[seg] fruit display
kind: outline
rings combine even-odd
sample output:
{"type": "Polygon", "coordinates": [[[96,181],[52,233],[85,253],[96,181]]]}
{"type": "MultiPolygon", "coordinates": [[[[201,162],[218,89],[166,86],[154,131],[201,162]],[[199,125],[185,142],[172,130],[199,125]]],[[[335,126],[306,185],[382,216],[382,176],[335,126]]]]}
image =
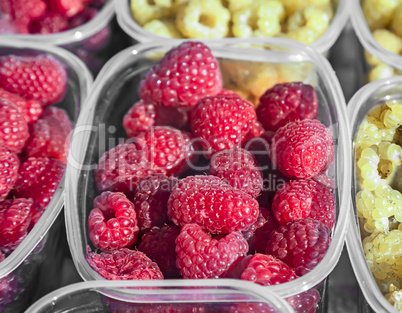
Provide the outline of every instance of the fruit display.
{"type": "MultiPolygon", "coordinates": [[[[402,30],[400,22],[402,18],[402,1],[361,0],[361,8],[366,22],[377,45],[397,55],[402,55],[402,30]]],[[[370,51],[365,50],[365,58],[370,68],[367,77],[367,81],[370,82],[382,78],[390,77],[396,75],[402,75],[402,67],[397,67],[380,60],[369,52],[370,51]]]]}
{"type": "MultiPolygon", "coordinates": [[[[0,269],[5,275],[0,276],[0,312],[21,312],[29,305],[34,293],[32,288],[36,281],[37,275],[46,257],[51,257],[48,250],[57,242],[58,234],[49,239],[46,232],[62,207],[57,203],[62,198],[58,189],[64,175],[73,124],[71,120],[76,118],[78,103],[71,99],[73,87],[82,93],[86,93],[86,83],[78,86],[72,77],[74,69],[68,62],[64,63],[65,55],[60,58],[54,50],[51,54],[40,50],[3,47],[0,57],[0,165],[2,175],[0,181],[0,269]],[[47,221],[40,218],[45,214],[47,221]],[[36,228],[39,223],[43,230],[36,228]]],[[[88,70],[80,68],[82,77],[91,79],[88,70]]],[[[82,94],[76,95],[82,98],[82,94]]]]}
{"type": "MultiPolygon", "coordinates": [[[[110,280],[119,279],[157,280],[173,278],[179,279],[233,278],[251,281],[263,286],[271,286],[290,282],[314,270],[330,248],[337,215],[337,202],[332,182],[336,155],[335,138],[330,130],[331,122],[322,117],[326,111],[323,96],[309,83],[287,81],[267,88],[257,104],[248,101],[234,91],[225,88],[224,78],[227,74],[209,47],[202,43],[187,41],[169,50],[160,61],[151,63],[136,81],[138,89],[127,89],[134,95],[130,105],[116,108],[106,125],[121,137],[106,149],[90,156],[94,163],[91,171],[84,175],[91,181],[86,196],[86,210],[80,210],[85,222],[87,243],[83,267],[92,271],[90,275],[110,280]],[[280,181],[273,187],[265,184],[271,180],[273,174],[280,181]],[[174,112],[175,119],[168,119],[159,112],[174,112]]],[[[320,293],[314,288],[287,298],[288,302],[298,312],[314,312],[320,299],[320,293]]],[[[76,200],[70,197],[66,204],[69,211],[76,200]]],[[[70,248],[74,258],[79,249],[70,248]]],[[[74,179],[76,170],[72,169],[70,179],[74,179]]]]}
{"type": "Polygon", "coordinates": [[[190,38],[197,39],[235,37],[239,38],[258,37],[270,37],[275,36],[297,40],[306,44],[311,44],[323,35],[329,26],[339,2],[330,0],[316,1],[297,1],[281,0],[265,1],[259,0],[255,1],[247,0],[242,1],[226,0],[189,0],[155,1],[151,3],[140,0],[130,0],[130,6],[132,15],[135,21],[145,30],[159,36],[174,38],[190,38]]]}

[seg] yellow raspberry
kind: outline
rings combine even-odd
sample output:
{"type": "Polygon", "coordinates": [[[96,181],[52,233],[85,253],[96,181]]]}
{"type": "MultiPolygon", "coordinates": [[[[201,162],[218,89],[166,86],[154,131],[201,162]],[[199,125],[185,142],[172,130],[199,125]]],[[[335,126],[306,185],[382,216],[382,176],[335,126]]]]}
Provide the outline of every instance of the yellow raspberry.
{"type": "Polygon", "coordinates": [[[164,6],[161,6],[155,3],[151,4],[146,0],[131,0],[131,11],[134,18],[141,26],[155,19],[158,19],[169,16],[172,12],[164,6]]]}
{"type": "Polygon", "coordinates": [[[330,17],[326,11],[317,7],[312,6],[308,6],[303,9],[298,11],[297,11],[290,16],[287,21],[287,30],[284,35],[287,38],[296,40],[301,42],[305,44],[310,44],[315,41],[324,34],[328,27],[330,22],[330,17]]]}
{"type": "MultiPolygon", "coordinates": [[[[402,48],[402,39],[396,35],[392,32],[386,29],[378,29],[374,31],[373,30],[373,35],[377,42],[383,47],[391,52],[398,54],[401,52],[402,48]]],[[[372,66],[378,65],[382,62],[366,51],[365,52],[365,56],[368,63],[372,66]]]]}
{"type": "Polygon", "coordinates": [[[229,10],[222,6],[221,2],[218,0],[193,0],[182,5],[177,12],[176,19],[177,27],[183,35],[189,38],[222,38],[227,36],[229,29],[230,14],[229,10]]]}
{"type": "Polygon", "coordinates": [[[253,0],[226,0],[228,9],[232,12],[245,8],[253,4],[253,0]]]}
{"type": "Polygon", "coordinates": [[[377,65],[370,70],[368,76],[368,81],[371,82],[379,79],[392,77],[393,76],[395,75],[395,69],[390,66],[383,63],[381,63],[377,65]]]}
{"type": "Polygon", "coordinates": [[[389,286],[389,291],[385,296],[388,302],[396,309],[400,312],[402,312],[402,290],[401,290],[392,283],[389,286]]]}
{"type": "Polygon", "coordinates": [[[381,28],[386,28],[390,25],[394,11],[401,2],[401,0],[364,0],[362,3],[362,10],[368,25],[372,31],[381,28]]]}
{"type": "Polygon", "coordinates": [[[395,33],[397,35],[400,37],[402,37],[402,3],[400,3],[398,7],[395,9],[393,17],[392,16],[391,28],[395,33]]]}
{"type": "Polygon", "coordinates": [[[150,22],[146,23],[143,27],[144,29],[153,33],[160,36],[171,38],[183,38],[183,37],[177,28],[174,20],[165,18],[160,20],[156,19],[150,22]]]}
{"type": "Polygon", "coordinates": [[[331,6],[331,0],[282,0],[282,2],[286,10],[287,16],[288,16],[292,15],[295,11],[303,9],[307,6],[310,5],[323,8],[321,7],[331,6]]]}

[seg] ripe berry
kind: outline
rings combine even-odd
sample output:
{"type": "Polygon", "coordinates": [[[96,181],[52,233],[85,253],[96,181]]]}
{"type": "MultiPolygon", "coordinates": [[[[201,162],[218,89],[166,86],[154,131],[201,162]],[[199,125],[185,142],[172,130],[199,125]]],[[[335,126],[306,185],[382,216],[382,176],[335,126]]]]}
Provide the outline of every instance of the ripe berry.
{"type": "Polygon", "coordinates": [[[146,177],[138,184],[133,197],[133,202],[137,214],[138,226],[142,232],[155,226],[161,227],[165,224],[171,223],[167,214],[167,202],[174,186],[177,182],[177,178],[167,176],[163,174],[153,174],[146,177]]]}
{"type": "Polygon", "coordinates": [[[139,150],[135,144],[131,143],[124,143],[116,146],[103,154],[98,163],[94,171],[95,181],[96,187],[99,192],[108,191],[117,191],[122,192],[128,195],[132,194],[135,190],[139,182],[145,177],[155,173],[165,173],[165,171],[156,167],[144,157],[144,151],[139,150]]]}
{"type": "Polygon", "coordinates": [[[210,174],[221,178],[230,185],[249,194],[254,197],[257,197],[261,191],[263,180],[262,173],[258,170],[256,161],[251,153],[241,148],[233,148],[235,149],[226,150],[218,152],[212,157],[210,167],[210,174]]]}
{"type": "Polygon", "coordinates": [[[273,138],[270,153],[270,157],[273,162],[283,174],[289,177],[300,178],[310,178],[327,170],[334,157],[335,150],[332,136],[329,130],[317,120],[313,120],[305,119],[305,120],[289,123],[279,129],[273,138]]]}
{"type": "Polygon", "coordinates": [[[239,232],[233,232],[219,239],[212,238],[209,234],[205,232],[196,224],[185,224],[182,228],[180,233],[176,240],[177,265],[183,278],[218,278],[224,273],[237,258],[246,255],[248,248],[247,242],[239,232]]]}
{"type": "Polygon", "coordinates": [[[43,108],[42,107],[41,102],[34,100],[26,100],[16,94],[11,93],[1,88],[0,89],[0,98],[7,100],[18,109],[28,124],[36,122],[39,119],[43,112],[43,108]]]}
{"type": "Polygon", "coordinates": [[[18,175],[18,170],[20,161],[17,155],[9,150],[4,146],[0,146],[0,201],[4,200],[7,196],[10,191],[13,187],[17,179],[18,175]]]}
{"type": "Polygon", "coordinates": [[[142,236],[141,241],[138,246],[138,250],[144,253],[153,261],[157,263],[165,279],[174,278],[181,278],[180,273],[176,266],[176,260],[175,241],[180,232],[181,228],[175,225],[171,226],[166,225],[160,228],[156,226],[152,228],[142,236]]]}
{"type": "Polygon", "coordinates": [[[211,153],[237,147],[244,143],[250,139],[250,135],[256,122],[256,115],[254,107],[251,103],[235,95],[219,95],[217,96],[204,98],[199,101],[192,111],[191,120],[191,128],[194,136],[205,140],[204,147],[211,153]]]}
{"type": "Polygon", "coordinates": [[[45,13],[47,6],[46,1],[42,0],[2,0],[0,3],[0,11],[9,16],[12,20],[16,21],[19,25],[18,29],[24,33],[28,33],[27,27],[30,22],[35,19],[40,17],[41,15],[45,13]]]}
{"type": "Polygon", "coordinates": [[[21,198],[31,198],[38,202],[42,207],[46,208],[58,187],[63,176],[65,167],[63,163],[55,159],[49,158],[40,158],[30,157],[25,162],[20,165],[18,178],[14,187],[13,192],[14,195],[21,198]]]}
{"type": "Polygon", "coordinates": [[[61,32],[67,30],[69,26],[69,22],[67,18],[63,15],[59,13],[55,12],[47,12],[38,19],[34,20],[29,26],[29,30],[31,34],[51,34],[61,32]]]}
{"type": "Polygon", "coordinates": [[[299,218],[307,218],[309,217],[320,221],[330,229],[333,227],[335,220],[335,213],[336,209],[335,204],[335,199],[333,194],[330,190],[320,183],[313,180],[297,179],[289,182],[282,186],[282,188],[277,191],[272,204],[272,211],[274,214],[280,225],[285,225],[287,222],[295,220],[299,218]]]}
{"type": "Polygon", "coordinates": [[[168,215],[173,222],[177,225],[184,225],[188,223],[195,223],[213,234],[225,234],[234,231],[240,231],[248,229],[257,219],[259,211],[258,202],[249,195],[232,187],[219,178],[214,176],[189,176],[181,180],[173,189],[168,201],[168,215]]]}
{"type": "Polygon", "coordinates": [[[145,76],[141,83],[139,91],[139,97],[148,103],[161,104],[169,107],[188,106],[193,106],[201,99],[207,96],[212,96],[218,94],[222,88],[222,78],[218,63],[208,47],[200,42],[194,42],[188,41],[173,49],[168,52],[161,61],[156,64],[145,76]]]}
{"type": "Polygon", "coordinates": [[[122,248],[131,247],[137,240],[137,235],[139,231],[136,214],[133,203],[122,193],[106,191],[94,199],[94,207],[90,212],[88,219],[89,233],[90,238],[95,247],[100,249],[103,251],[107,251],[122,248]]]}
{"type": "Polygon", "coordinates": [[[57,12],[59,12],[62,16],[70,18],[76,15],[84,10],[86,0],[51,0],[53,1],[49,1],[49,5],[52,11],[57,12]]]}
{"type": "Polygon", "coordinates": [[[312,270],[322,259],[325,255],[331,242],[330,233],[330,229],[319,221],[308,218],[306,219],[298,219],[276,229],[271,235],[269,239],[266,251],[266,254],[271,254],[281,260],[294,269],[298,276],[302,276],[312,270]]]}
{"type": "MultiPolygon", "coordinates": [[[[0,297],[2,305],[3,306],[7,305],[8,303],[12,303],[15,299],[17,292],[19,291],[17,279],[17,277],[13,272],[8,275],[1,278],[0,279],[0,297]]],[[[5,260],[5,256],[0,250],[0,263],[4,261],[5,260]]]]}
{"type": "Polygon", "coordinates": [[[90,251],[86,256],[86,259],[89,265],[100,275],[106,279],[111,280],[150,280],[163,279],[163,275],[160,270],[157,264],[150,259],[142,252],[125,248],[121,248],[110,252],[103,252],[99,254],[90,251]]]}
{"type": "Polygon", "coordinates": [[[11,152],[18,153],[22,151],[29,137],[29,131],[28,126],[24,118],[17,108],[12,105],[9,101],[0,99],[0,145],[7,147],[11,152]]]}
{"type": "Polygon", "coordinates": [[[60,61],[49,55],[23,56],[8,55],[0,58],[0,87],[12,93],[15,93],[28,100],[36,100],[40,101],[45,105],[54,104],[62,100],[66,92],[67,86],[67,73],[65,67],[60,61]]]}
{"type": "Polygon", "coordinates": [[[297,276],[292,268],[287,265],[278,259],[270,255],[260,254],[255,254],[250,260],[247,266],[241,276],[241,279],[251,281],[264,286],[274,285],[283,283],[288,282],[292,280],[297,278],[297,276]]]}
{"type": "Polygon", "coordinates": [[[37,121],[31,128],[31,135],[25,150],[26,154],[33,157],[53,157],[65,164],[67,163],[67,157],[70,144],[70,136],[73,129],[73,125],[70,120],[66,112],[62,109],[54,107],[47,107],[42,118],[37,121]]]}
{"type": "Polygon", "coordinates": [[[286,299],[286,300],[295,311],[297,313],[315,313],[316,311],[317,305],[320,300],[320,293],[315,289],[313,288],[306,291],[291,297],[287,298],[286,299]]]}
{"type": "Polygon", "coordinates": [[[290,122],[306,119],[316,119],[318,114],[318,103],[316,94],[314,88],[310,85],[299,82],[288,82],[286,83],[276,84],[275,86],[269,89],[261,96],[259,105],[256,110],[258,119],[262,124],[265,130],[271,131],[275,131],[290,122]]]}

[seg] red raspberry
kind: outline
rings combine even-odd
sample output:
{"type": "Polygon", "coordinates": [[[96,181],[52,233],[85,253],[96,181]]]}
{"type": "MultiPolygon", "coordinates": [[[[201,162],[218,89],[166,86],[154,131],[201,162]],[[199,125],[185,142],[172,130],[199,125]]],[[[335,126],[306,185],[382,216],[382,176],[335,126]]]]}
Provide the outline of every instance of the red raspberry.
{"type": "Polygon", "coordinates": [[[76,15],[71,19],[70,20],[70,24],[69,29],[71,29],[82,25],[89,21],[93,18],[98,14],[98,10],[93,8],[87,7],[83,10],[83,11],[76,15]]]}
{"type": "Polygon", "coordinates": [[[212,157],[210,167],[210,174],[221,178],[224,180],[230,185],[247,193],[256,198],[260,194],[263,182],[263,178],[262,173],[258,170],[256,160],[250,152],[240,148],[233,148],[235,149],[226,150],[218,152],[212,157]]]}
{"type": "Polygon", "coordinates": [[[43,208],[46,208],[58,187],[63,176],[65,167],[63,163],[55,159],[49,158],[41,158],[29,157],[27,161],[21,164],[19,170],[18,178],[13,190],[13,194],[18,197],[25,198],[31,198],[38,202],[43,208]]]}
{"type": "Polygon", "coordinates": [[[124,143],[118,145],[114,148],[104,153],[94,171],[96,188],[99,192],[108,191],[119,191],[129,195],[133,193],[141,180],[147,176],[156,173],[165,173],[165,171],[155,167],[152,163],[148,162],[144,156],[144,151],[139,150],[135,144],[129,143],[124,143]]]}
{"type": "Polygon", "coordinates": [[[334,195],[330,190],[320,183],[313,180],[297,179],[285,184],[282,188],[277,191],[272,204],[272,210],[280,225],[284,225],[288,222],[301,218],[311,218],[320,221],[330,229],[333,227],[335,220],[335,214],[336,208],[334,195]]]}
{"type": "Polygon", "coordinates": [[[183,278],[219,278],[223,273],[229,269],[230,265],[240,257],[246,255],[248,248],[247,242],[239,232],[233,232],[225,236],[218,239],[213,238],[208,234],[202,230],[200,226],[196,224],[185,224],[182,228],[180,233],[176,240],[177,265],[183,278]]]}
{"type": "Polygon", "coordinates": [[[230,307],[227,311],[223,311],[229,313],[256,313],[254,312],[263,313],[276,313],[279,311],[267,303],[265,302],[239,302],[234,305],[230,307]]]}
{"type": "MultiPolygon", "coordinates": [[[[5,305],[14,301],[16,297],[17,292],[19,291],[17,281],[17,277],[12,273],[8,275],[1,278],[0,279],[0,302],[2,306],[2,313],[3,311],[4,313],[3,308],[5,305]]],[[[4,254],[0,251],[0,263],[5,260],[5,258],[4,254]]]]}
{"type": "Polygon", "coordinates": [[[138,221],[138,225],[141,231],[144,231],[154,226],[162,227],[165,224],[171,223],[167,214],[167,202],[174,186],[177,182],[177,178],[169,177],[163,174],[154,174],[144,178],[138,185],[133,197],[133,201],[137,215],[138,221]]]}
{"type": "MultiPolygon", "coordinates": [[[[0,6],[0,34],[18,34],[19,32],[18,28],[15,22],[16,21],[13,21],[7,16],[1,12],[1,3],[0,6]]],[[[1,281],[0,279],[0,283],[1,285],[1,281]]],[[[1,294],[1,290],[0,292],[1,294]]]]}
{"type": "Polygon", "coordinates": [[[306,119],[316,119],[318,115],[318,103],[316,93],[313,86],[299,82],[287,82],[285,83],[277,84],[268,90],[261,96],[259,105],[256,110],[258,119],[266,130],[275,131],[290,122],[306,119]]]}
{"type": "Polygon", "coordinates": [[[212,152],[219,151],[236,147],[247,141],[250,137],[249,133],[253,128],[256,123],[256,115],[254,107],[251,103],[235,95],[220,96],[208,97],[201,99],[193,109],[191,117],[191,128],[195,137],[199,137],[206,140],[204,144],[208,150],[212,149],[212,152]]]}
{"type": "Polygon", "coordinates": [[[246,240],[248,240],[253,236],[254,236],[256,230],[263,226],[267,221],[266,217],[267,213],[267,209],[262,207],[260,207],[258,217],[255,223],[250,226],[249,228],[241,232],[246,240]]]}
{"type": "Polygon", "coordinates": [[[141,100],[133,105],[123,118],[123,126],[128,136],[133,137],[137,136],[139,133],[149,131],[154,126],[170,126],[179,129],[185,129],[188,121],[188,114],[185,108],[170,108],[163,106],[158,106],[151,104],[146,104],[141,100]]]}
{"type": "Polygon", "coordinates": [[[315,313],[316,311],[317,305],[320,300],[320,293],[315,289],[313,288],[306,291],[291,297],[287,298],[286,300],[295,311],[297,313],[315,313]]]}
{"type": "Polygon", "coordinates": [[[301,121],[288,123],[277,131],[272,141],[270,156],[273,162],[283,174],[289,177],[300,178],[310,178],[318,174],[326,171],[333,160],[335,151],[333,138],[329,130],[317,120],[312,120],[306,119],[301,121]]]}
{"type": "Polygon", "coordinates": [[[266,254],[271,254],[281,260],[294,269],[297,275],[301,276],[312,270],[322,259],[325,255],[331,242],[330,233],[330,229],[319,221],[308,218],[306,219],[298,219],[280,227],[272,233],[269,239],[266,251],[266,254]]]}
{"type": "Polygon", "coordinates": [[[0,57],[0,87],[8,91],[19,95],[28,100],[36,100],[41,101],[45,106],[59,102],[63,98],[67,88],[67,73],[63,64],[53,57],[48,55],[28,56],[21,56],[9,55],[0,57]]]}
{"type": "Polygon", "coordinates": [[[69,136],[73,129],[73,125],[69,119],[67,113],[62,109],[54,107],[47,107],[44,112],[44,116],[40,119],[32,126],[31,135],[25,150],[27,155],[31,157],[53,157],[65,164],[67,163],[67,157],[70,144],[70,136],[69,136]]]}
{"type": "Polygon", "coordinates": [[[31,34],[49,34],[58,33],[67,30],[69,26],[69,22],[67,18],[63,15],[59,13],[55,12],[48,12],[43,15],[38,19],[32,22],[29,26],[29,30],[31,34]]]}
{"type": "Polygon", "coordinates": [[[88,252],[86,259],[89,265],[99,274],[106,279],[111,280],[156,280],[163,279],[163,275],[160,270],[157,264],[150,259],[143,253],[139,251],[132,250],[124,248],[123,248],[109,252],[103,252],[99,254],[92,252],[88,252]]]}
{"type": "Polygon", "coordinates": [[[175,241],[180,232],[181,228],[178,226],[170,226],[166,225],[160,228],[155,226],[151,228],[149,232],[146,233],[142,236],[141,241],[138,246],[138,250],[144,253],[153,261],[157,263],[165,279],[168,278],[181,278],[180,273],[176,266],[176,260],[175,241]]]}
{"type": "Polygon", "coordinates": [[[7,100],[17,108],[20,112],[28,124],[35,122],[39,119],[43,112],[42,104],[38,101],[32,100],[27,100],[15,94],[9,92],[1,88],[0,89],[0,98],[7,100]]]}
{"type": "Polygon", "coordinates": [[[229,278],[240,279],[242,274],[247,267],[250,261],[253,257],[253,255],[245,255],[247,256],[243,256],[239,257],[235,262],[234,261],[227,271],[220,276],[220,278],[229,278]]]}
{"type": "Polygon", "coordinates": [[[241,275],[241,279],[251,281],[264,286],[274,285],[283,283],[288,282],[297,278],[297,276],[292,268],[287,265],[278,259],[270,255],[260,254],[255,254],[249,262],[247,267],[241,275]]]}
{"type": "Polygon", "coordinates": [[[336,187],[335,184],[335,180],[331,177],[323,173],[320,173],[320,174],[314,176],[312,179],[320,183],[332,191],[334,191],[336,187]]]}
{"type": "Polygon", "coordinates": [[[49,5],[52,11],[59,12],[62,16],[70,18],[76,15],[84,10],[85,8],[84,0],[51,0],[50,2],[49,0],[49,5]]]}
{"type": "Polygon", "coordinates": [[[186,169],[187,169],[187,160],[189,160],[191,156],[190,135],[173,128],[164,126],[151,127],[151,130],[140,134],[133,140],[144,150],[147,160],[156,167],[164,170],[169,175],[176,174],[186,169]]]}
{"type": "Polygon", "coordinates": [[[263,134],[264,132],[265,131],[260,122],[256,121],[258,122],[256,122],[250,126],[249,130],[244,137],[242,141],[243,143],[242,147],[247,147],[247,143],[254,138],[259,136],[263,134]]]}
{"type": "Polygon", "coordinates": [[[279,226],[276,220],[271,211],[264,208],[260,206],[260,211],[259,220],[260,224],[258,224],[251,237],[248,238],[249,250],[250,253],[265,253],[266,245],[267,247],[268,240],[272,232],[276,230],[279,226]]]}
{"type": "Polygon", "coordinates": [[[10,191],[13,187],[17,179],[18,175],[18,170],[20,161],[17,155],[9,150],[4,146],[0,146],[0,201],[4,200],[7,196],[10,191]]]}
{"type": "MultiPolygon", "coordinates": [[[[46,2],[42,0],[2,0],[0,3],[0,11],[4,13],[20,24],[20,30],[27,30],[28,24],[33,20],[40,17],[41,15],[45,13],[47,6],[46,2]]],[[[27,31],[23,32],[27,34],[27,31]]]]}
{"type": "Polygon", "coordinates": [[[17,153],[22,151],[29,137],[29,130],[28,125],[19,110],[8,101],[6,100],[0,99],[0,145],[7,147],[11,151],[17,153]]]}
{"type": "Polygon", "coordinates": [[[259,165],[261,170],[273,169],[272,163],[269,157],[270,146],[272,141],[272,139],[275,133],[271,131],[265,131],[259,135],[254,137],[247,141],[247,142],[243,147],[252,154],[256,159],[259,165]]]}
{"type": "Polygon", "coordinates": [[[38,204],[31,199],[18,198],[18,199],[0,201],[0,249],[10,254],[25,238],[29,231],[33,227],[37,220],[32,221],[32,217],[39,212],[43,212],[38,204]]]}
{"type": "Polygon", "coordinates": [[[127,198],[123,193],[106,191],[94,199],[93,208],[90,212],[88,219],[89,232],[89,236],[94,246],[104,251],[106,251],[130,247],[138,240],[137,235],[139,231],[136,214],[133,203],[127,199],[127,198]]]}
{"type": "Polygon", "coordinates": [[[177,225],[184,225],[188,223],[195,223],[213,234],[224,234],[232,232],[245,230],[255,223],[259,214],[258,202],[249,195],[232,187],[219,178],[214,176],[203,176],[189,176],[181,180],[173,189],[168,201],[168,215],[173,222],[177,225]]]}
{"type": "Polygon", "coordinates": [[[145,76],[140,85],[139,94],[140,98],[149,103],[160,104],[170,107],[175,106],[193,106],[201,99],[207,96],[212,96],[218,94],[222,88],[222,78],[218,62],[212,54],[210,49],[201,42],[187,41],[165,54],[164,58],[151,69],[145,76]]]}

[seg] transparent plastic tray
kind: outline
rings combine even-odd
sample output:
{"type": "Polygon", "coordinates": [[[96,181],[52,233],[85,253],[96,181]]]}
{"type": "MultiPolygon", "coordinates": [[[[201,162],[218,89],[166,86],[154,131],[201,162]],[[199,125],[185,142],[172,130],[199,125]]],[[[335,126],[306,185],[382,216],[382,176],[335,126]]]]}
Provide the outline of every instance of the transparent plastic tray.
{"type": "MultiPolygon", "coordinates": [[[[41,265],[46,259],[53,258],[61,247],[57,247],[58,237],[58,232],[64,231],[64,224],[62,220],[55,222],[64,204],[64,177],[47,208],[37,223],[27,236],[21,243],[5,260],[0,263],[0,282],[9,283],[10,287],[15,294],[13,299],[3,300],[0,304],[0,312],[20,312],[30,304],[29,302],[36,291],[37,277],[41,265]],[[47,236],[53,224],[56,229],[51,236],[47,236]]],[[[66,50],[56,47],[31,42],[10,41],[0,44],[0,55],[17,54],[23,54],[34,55],[42,53],[46,53],[52,55],[66,65],[68,70],[68,89],[66,94],[62,101],[55,106],[65,109],[73,121],[76,121],[85,99],[92,84],[92,75],[84,64],[76,57],[66,50]]],[[[52,280],[58,280],[56,275],[52,280]]]]}
{"type": "MultiPolygon", "coordinates": [[[[352,151],[351,158],[353,164],[352,175],[352,207],[349,213],[349,227],[346,240],[347,247],[353,269],[363,294],[367,302],[375,312],[398,312],[388,302],[382,294],[376,283],[374,278],[368,266],[363,249],[358,217],[357,215],[355,197],[358,190],[356,179],[354,160],[355,151],[352,151]]],[[[367,84],[357,91],[348,104],[348,112],[352,135],[352,141],[354,142],[356,135],[361,123],[371,109],[387,99],[402,99],[402,76],[395,76],[388,79],[383,79],[367,84]]],[[[361,312],[370,312],[370,308],[364,304],[361,312]]]]}

